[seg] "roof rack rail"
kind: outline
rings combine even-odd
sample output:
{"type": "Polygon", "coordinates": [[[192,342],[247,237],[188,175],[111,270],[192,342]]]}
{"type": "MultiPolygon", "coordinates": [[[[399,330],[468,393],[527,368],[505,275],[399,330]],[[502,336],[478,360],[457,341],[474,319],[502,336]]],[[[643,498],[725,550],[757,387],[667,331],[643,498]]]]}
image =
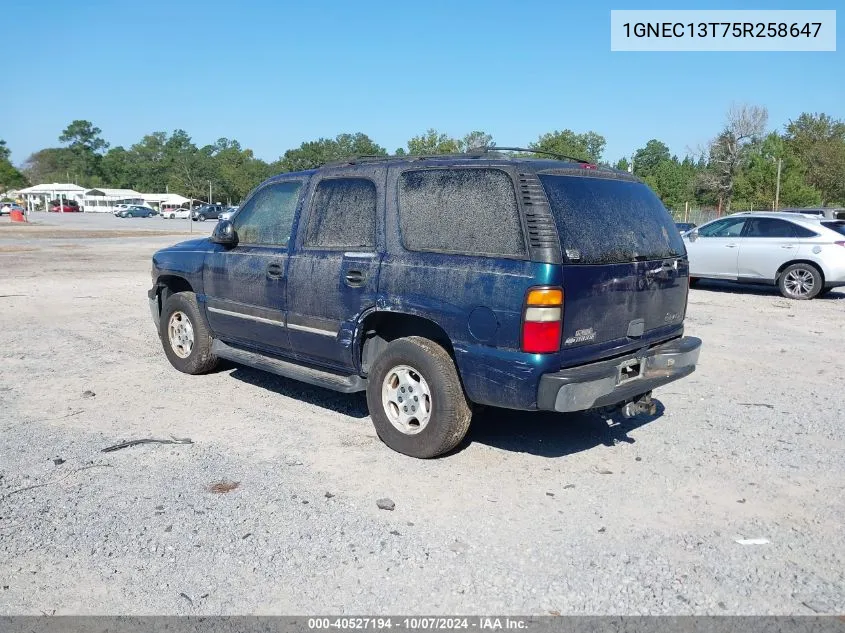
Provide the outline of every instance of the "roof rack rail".
{"type": "Polygon", "coordinates": [[[525,152],[550,156],[560,160],[569,161],[587,165],[593,165],[591,161],[563,154],[536,149],[516,147],[485,146],[485,147],[474,148],[465,152],[458,152],[435,154],[373,155],[357,155],[326,163],[324,167],[351,165],[376,162],[401,161],[399,160],[411,161],[448,158],[466,158],[477,159],[487,157],[502,152],[525,152]]]}
{"type": "Polygon", "coordinates": [[[593,164],[591,161],[559,153],[536,149],[515,147],[493,147],[491,148],[485,148],[500,151],[510,151],[527,152],[531,153],[551,156],[561,160],[571,161],[583,164],[593,164]]]}

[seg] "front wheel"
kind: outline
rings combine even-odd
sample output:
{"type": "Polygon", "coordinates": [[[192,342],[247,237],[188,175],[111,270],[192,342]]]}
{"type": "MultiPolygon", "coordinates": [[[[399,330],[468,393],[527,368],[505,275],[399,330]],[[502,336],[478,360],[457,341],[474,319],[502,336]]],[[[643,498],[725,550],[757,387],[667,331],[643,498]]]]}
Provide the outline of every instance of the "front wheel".
{"type": "Polygon", "coordinates": [[[368,377],[367,398],[369,411],[378,435],[383,442],[395,451],[417,458],[432,458],[452,450],[466,435],[473,415],[464,393],[453,360],[443,347],[426,338],[413,336],[392,341],[374,362],[368,377]]]}
{"type": "Polygon", "coordinates": [[[814,265],[803,263],[798,263],[789,266],[783,271],[778,281],[778,285],[782,295],[787,298],[799,300],[809,300],[817,296],[823,287],[823,280],[820,272],[814,265]]]}
{"type": "Polygon", "coordinates": [[[212,370],[218,364],[218,358],[211,352],[212,336],[198,305],[195,294],[191,292],[180,292],[171,295],[165,300],[160,319],[160,336],[165,353],[173,366],[179,371],[189,374],[201,374],[212,370]]]}
{"type": "Polygon", "coordinates": [[[206,216],[202,214],[201,213],[198,217],[198,220],[202,222],[206,221],[206,216]]]}

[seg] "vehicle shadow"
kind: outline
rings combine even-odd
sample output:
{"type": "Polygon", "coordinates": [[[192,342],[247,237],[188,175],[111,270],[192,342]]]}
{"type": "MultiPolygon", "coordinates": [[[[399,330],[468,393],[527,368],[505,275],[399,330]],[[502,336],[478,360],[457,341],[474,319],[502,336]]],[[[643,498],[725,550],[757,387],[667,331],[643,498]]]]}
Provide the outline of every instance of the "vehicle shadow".
{"type": "MultiPolygon", "coordinates": [[[[777,286],[764,285],[760,284],[744,284],[706,279],[700,279],[693,287],[693,289],[714,292],[730,294],[748,294],[762,296],[769,296],[782,298],[777,286]]],[[[845,299],[845,286],[832,290],[829,294],[813,299],[819,301],[826,301],[841,300],[845,299]]]]}
{"type": "Polygon", "coordinates": [[[530,412],[491,408],[485,408],[475,414],[467,437],[454,452],[460,452],[474,442],[505,450],[552,458],[564,456],[589,450],[599,446],[613,446],[620,443],[634,444],[635,440],[627,434],[661,417],[664,412],[664,405],[656,399],[657,411],[654,415],[642,415],[626,420],[619,411],[606,419],[596,413],[583,413],[565,414],[549,412],[530,412]]]}
{"type": "MultiPolygon", "coordinates": [[[[635,443],[628,433],[661,417],[664,412],[663,404],[655,398],[657,409],[655,415],[641,415],[627,420],[618,411],[604,418],[597,413],[566,413],[518,411],[483,406],[474,413],[468,436],[454,450],[440,457],[447,457],[461,452],[474,442],[504,450],[546,457],[561,457],[603,446],[610,447],[620,443],[635,443]]],[[[242,382],[345,415],[358,419],[369,417],[365,393],[344,394],[234,363],[222,362],[217,371],[230,371],[230,376],[242,382]]]]}
{"type": "Polygon", "coordinates": [[[365,393],[344,394],[266,372],[239,365],[227,363],[219,369],[226,371],[231,369],[230,376],[245,383],[265,389],[287,397],[295,399],[348,416],[361,419],[369,416],[365,393]]]}

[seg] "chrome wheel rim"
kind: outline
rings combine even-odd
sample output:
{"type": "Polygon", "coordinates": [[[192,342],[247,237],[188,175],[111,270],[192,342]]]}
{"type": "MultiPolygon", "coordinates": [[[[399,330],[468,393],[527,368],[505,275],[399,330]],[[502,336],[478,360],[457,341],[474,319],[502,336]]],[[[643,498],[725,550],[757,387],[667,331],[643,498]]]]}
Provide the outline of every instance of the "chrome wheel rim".
{"type": "Polygon", "coordinates": [[[168,325],[168,336],[171,347],[174,353],[179,357],[184,359],[190,356],[194,342],[194,332],[192,324],[188,317],[182,311],[175,311],[170,317],[168,325]]]}
{"type": "Polygon", "coordinates": [[[420,373],[412,367],[405,365],[400,365],[394,367],[387,372],[382,387],[382,402],[384,411],[392,425],[403,434],[412,435],[419,433],[426,427],[430,420],[432,409],[432,400],[431,391],[426,381],[420,373]]]}
{"type": "Polygon", "coordinates": [[[798,269],[790,270],[784,281],[784,285],[788,293],[794,296],[802,297],[810,294],[815,287],[815,279],[813,273],[806,269],[798,269]]]}

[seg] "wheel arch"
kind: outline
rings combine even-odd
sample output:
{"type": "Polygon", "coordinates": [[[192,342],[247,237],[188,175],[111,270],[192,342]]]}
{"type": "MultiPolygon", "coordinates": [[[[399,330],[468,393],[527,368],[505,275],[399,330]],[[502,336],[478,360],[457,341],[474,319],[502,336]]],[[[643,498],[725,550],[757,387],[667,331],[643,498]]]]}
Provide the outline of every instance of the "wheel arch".
{"type": "Polygon", "coordinates": [[[374,309],[362,316],[356,337],[355,360],[361,374],[366,375],[374,360],[392,340],[409,336],[419,336],[432,340],[441,345],[454,360],[455,352],[451,339],[446,331],[439,323],[427,316],[411,312],[374,309]]]}
{"type": "Polygon", "coordinates": [[[789,267],[796,264],[804,264],[809,265],[818,270],[822,278],[822,286],[825,282],[826,276],[823,266],[819,262],[803,258],[799,258],[797,259],[791,260],[781,265],[776,272],[775,283],[778,283],[783,272],[789,267]]]}

